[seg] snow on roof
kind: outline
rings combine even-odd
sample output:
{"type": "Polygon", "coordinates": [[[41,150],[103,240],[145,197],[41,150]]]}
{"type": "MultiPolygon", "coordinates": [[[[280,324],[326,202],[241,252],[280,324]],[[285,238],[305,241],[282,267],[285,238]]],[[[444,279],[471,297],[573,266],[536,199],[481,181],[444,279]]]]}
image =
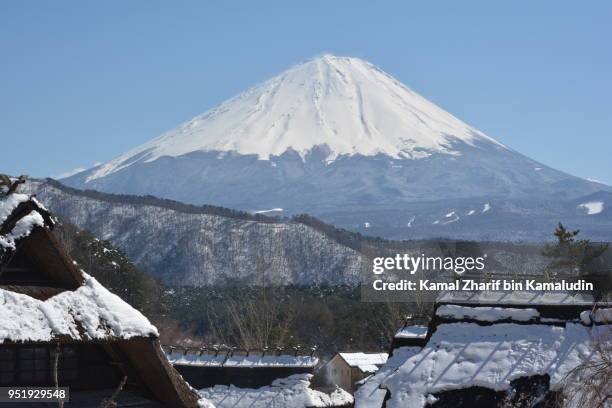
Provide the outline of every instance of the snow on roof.
{"type": "Polygon", "coordinates": [[[227,352],[221,352],[216,355],[212,354],[194,355],[196,354],[186,354],[181,351],[174,351],[167,354],[168,360],[174,365],[182,365],[212,367],[304,367],[315,367],[319,361],[317,357],[308,355],[304,356],[282,355],[267,355],[255,354],[247,356],[243,355],[237,355],[229,356],[227,352]]]}
{"type": "Polygon", "coordinates": [[[383,402],[387,391],[380,388],[380,384],[392,373],[407,360],[421,351],[422,347],[401,347],[394,350],[392,356],[388,358],[387,362],[373,375],[368,378],[355,393],[355,408],[367,408],[374,407],[379,408],[383,406],[383,402]]]}
{"type": "Polygon", "coordinates": [[[36,211],[31,211],[29,214],[19,219],[15,224],[11,232],[3,236],[0,234],[0,245],[7,249],[12,250],[16,250],[16,241],[26,237],[30,234],[34,227],[38,226],[43,227],[44,225],[44,220],[41,214],[36,211]]]}
{"type": "Polygon", "coordinates": [[[584,311],[580,314],[580,318],[582,322],[586,324],[597,323],[608,323],[612,324],[612,308],[602,308],[592,311],[584,311]]]}
{"type": "Polygon", "coordinates": [[[348,365],[352,367],[375,365],[373,366],[382,365],[387,361],[388,355],[387,353],[374,353],[352,352],[342,352],[338,354],[345,360],[348,365]]]}
{"type": "MultiPolygon", "coordinates": [[[[142,314],[98,283],[95,279],[81,271],[76,271],[83,279],[82,285],[71,291],[64,291],[46,300],[39,300],[22,293],[17,293],[0,288],[0,342],[49,341],[57,337],[66,336],[75,339],[90,339],[147,337],[158,336],[157,330],[142,314]]],[[[36,226],[46,227],[45,220],[49,220],[47,210],[38,201],[26,194],[13,193],[0,197],[0,226],[7,230],[5,223],[20,205],[28,202],[32,204],[30,212],[21,216],[10,229],[0,236],[0,253],[15,251],[17,240],[27,237],[36,226]]]]}
{"type": "MultiPolygon", "coordinates": [[[[525,325],[510,323],[501,323],[488,326],[481,326],[475,323],[451,323],[439,325],[426,346],[417,354],[410,357],[382,381],[381,386],[390,391],[390,398],[386,403],[388,408],[411,407],[417,408],[426,406],[428,396],[435,393],[478,386],[499,391],[509,389],[511,381],[522,377],[549,374],[551,387],[555,389],[569,372],[584,360],[599,358],[591,345],[594,340],[612,336],[612,326],[595,326],[590,328],[577,323],[568,323],[563,327],[537,324],[525,325]]],[[[356,407],[363,408],[377,405],[359,404],[359,393],[356,407]]]]}
{"type": "Polygon", "coordinates": [[[537,319],[541,314],[536,310],[531,308],[520,309],[516,308],[486,307],[470,307],[455,305],[440,305],[436,311],[436,316],[448,319],[455,319],[459,320],[466,319],[470,319],[485,322],[493,322],[506,320],[510,320],[524,322],[537,319]]]}
{"type": "Polygon", "coordinates": [[[428,327],[426,326],[412,325],[414,326],[407,326],[403,327],[395,334],[394,338],[409,339],[418,338],[416,339],[421,339],[427,337],[428,327]]]}
{"type": "Polygon", "coordinates": [[[378,366],[369,364],[371,365],[358,365],[359,370],[363,372],[364,373],[375,373],[379,368],[378,366]]]}
{"type": "Polygon", "coordinates": [[[6,196],[2,196],[0,200],[0,225],[4,222],[17,207],[20,204],[29,200],[31,198],[25,194],[13,193],[6,196]]]}
{"type": "Polygon", "coordinates": [[[0,342],[49,341],[60,336],[67,336],[73,339],[94,339],[117,338],[125,339],[140,337],[158,336],[158,331],[141,313],[110,292],[90,276],[84,274],[84,284],[74,291],[64,291],[42,302],[27,295],[0,289],[0,342]]]}
{"type": "MultiPolygon", "coordinates": [[[[44,226],[44,220],[41,214],[36,211],[32,211],[27,215],[19,219],[13,228],[4,235],[0,235],[0,252],[5,251],[11,251],[16,249],[15,245],[16,241],[29,235],[35,226],[44,226]]],[[[30,197],[25,194],[12,193],[7,196],[0,197],[0,228],[7,219],[20,204],[29,201],[30,197]]]]}
{"type": "Polygon", "coordinates": [[[181,351],[173,351],[165,354],[171,364],[176,365],[183,365],[198,366],[207,367],[205,366],[217,367],[222,366],[226,358],[226,353],[220,353],[216,355],[210,354],[198,356],[193,354],[185,354],[181,351]]]}
{"type": "Polygon", "coordinates": [[[218,385],[211,388],[206,388],[199,391],[200,396],[211,403],[217,408],[267,408],[271,407],[304,408],[344,406],[352,404],[353,398],[350,394],[337,387],[330,395],[310,388],[311,374],[296,374],[285,378],[275,380],[270,386],[265,386],[257,389],[239,388],[234,386],[218,385]]]}
{"type": "Polygon", "coordinates": [[[575,293],[563,291],[554,292],[552,291],[443,291],[437,298],[437,303],[471,303],[509,305],[586,305],[593,304],[594,300],[592,294],[586,293],[575,293]]]}

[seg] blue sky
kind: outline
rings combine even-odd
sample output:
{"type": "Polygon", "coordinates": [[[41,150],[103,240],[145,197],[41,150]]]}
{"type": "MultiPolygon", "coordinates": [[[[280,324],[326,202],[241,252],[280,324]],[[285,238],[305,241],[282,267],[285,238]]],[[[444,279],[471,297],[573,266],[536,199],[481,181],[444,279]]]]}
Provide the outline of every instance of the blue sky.
{"type": "Polygon", "coordinates": [[[463,120],[522,153],[560,170],[612,184],[612,45],[612,2],[597,1],[580,4],[572,1],[456,2],[369,2],[353,1],[263,2],[199,1],[163,2],[131,1],[80,2],[0,1],[0,137],[2,156],[0,172],[48,176],[106,161],[300,61],[325,52],[365,58],[463,120]]]}

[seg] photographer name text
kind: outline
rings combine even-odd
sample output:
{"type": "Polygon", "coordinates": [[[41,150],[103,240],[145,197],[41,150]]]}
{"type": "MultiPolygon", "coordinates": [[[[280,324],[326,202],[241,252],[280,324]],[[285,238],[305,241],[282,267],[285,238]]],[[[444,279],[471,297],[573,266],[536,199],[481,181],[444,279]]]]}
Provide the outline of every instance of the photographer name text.
{"type": "Polygon", "coordinates": [[[378,279],[373,282],[373,288],[377,291],[520,291],[524,290],[529,291],[593,291],[593,284],[584,280],[569,281],[563,280],[555,282],[541,282],[531,279],[520,280],[512,279],[495,279],[485,282],[467,279],[445,282],[433,281],[426,279],[420,279],[415,281],[403,279],[395,282],[388,282],[378,279]]]}

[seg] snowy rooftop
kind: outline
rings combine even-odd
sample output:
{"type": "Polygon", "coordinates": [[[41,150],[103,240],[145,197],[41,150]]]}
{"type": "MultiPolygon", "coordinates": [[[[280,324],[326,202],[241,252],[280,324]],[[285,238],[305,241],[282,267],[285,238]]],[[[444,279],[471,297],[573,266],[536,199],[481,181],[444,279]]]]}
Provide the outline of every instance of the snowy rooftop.
{"type": "Polygon", "coordinates": [[[532,321],[540,317],[540,313],[536,310],[532,308],[528,308],[486,307],[469,307],[457,305],[440,305],[435,312],[436,316],[447,319],[460,320],[473,320],[485,322],[493,322],[509,320],[513,321],[524,322],[532,321]]]}
{"type": "Polygon", "coordinates": [[[255,353],[248,356],[244,355],[230,355],[230,351],[222,352],[216,354],[204,354],[200,355],[194,354],[186,354],[182,351],[174,351],[166,354],[170,362],[174,365],[183,365],[207,367],[315,367],[319,361],[317,357],[306,355],[297,356],[291,355],[263,355],[255,353]]]}
{"type": "Polygon", "coordinates": [[[612,341],[612,326],[601,326],[587,327],[578,323],[567,323],[564,327],[534,324],[529,325],[509,323],[500,323],[488,326],[482,326],[475,323],[451,323],[439,325],[428,343],[416,354],[414,348],[399,348],[390,360],[394,368],[384,366],[372,379],[374,386],[366,384],[356,395],[356,408],[380,407],[375,401],[384,395],[384,390],[379,390],[378,385],[390,391],[390,398],[386,403],[389,408],[406,407],[424,407],[435,393],[478,386],[498,390],[507,390],[510,386],[510,382],[518,378],[546,374],[550,376],[551,389],[555,389],[569,372],[583,361],[599,358],[593,347],[594,339],[612,341]]]}
{"type": "Polygon", "coordinates": [[[436,300],[439,303],[461,303],[515,305],[593,305],[594,299],[592,295],[587,293],[555,292],[545,291],[480,291],[476,292],[462,291],[447,291],[440,293],[436,300]]]}
{"type": "Polygon", "coordinates": [[[0,289],[0,343],[7,341],[19,342],[32,341],[49,341],[60,336],[67,336],[73,339],[91,339],[147,337],[158,335],[157,329],[139,312],[102,286],[92,277],[85,275],[84,285],[74,291],[65,291],[44,301],[39,300],[26,295],[0,289]]]}
{"type": "Polygon", "coordinates": [[[342,352],[338,354],[346,361],[349,366],[356,367],[362,367],[367,368],[373,366],[379,366],[385,364],[388,358],[388,353],[374,353],[352,352],[342,352]]]}
{"type": "Polygon", "coordinates": [[[369,377],[355,393],[355,408],[381,408],[386,395],[386,390],[379,387],[381,383],[395,371],[399,367],[403,364],[411,357],[417,354],[421,351],[422,347],[401,347],[394,350],[392,356],[388,358],[387,362],[373,375],[369,377]]]}
{"type": "MultiPolygon", "coordinates": [[[[37,299],[26,294],[0,289],[0,342],[49,341],[55,338],[66,336],[76,340],[116,338],[127,339],[135,337],[149,337],[158,335],[157,329],[142,314],[105,288],[92,277],[74,267],[74,272],[78,278],[75,282],[75,290],[65,290],[45,300],[37,299]]],[[[0,197],[0,226],[4,231],[4,235],[0,235],[0,256],[16,251],[18,240],[28,237],[36,227],[46,228],[52,226],[47,210],[35,199],[25,194],[14,193],[0,197]],[[14,225],[6,225],[11,215],[17,219],[14,225]]],[[[64,249],[58,248],[60,254],[64,249]]]]}
{"type": "Polygon", "coordinates": [[[407,326],[403,327],[393,336],[397,339],[421,339],[427,337],[428,327],[424,326],[412,325],[414,326],[407,326]]]}
{"type": "Polygon", "coordinates": [[[593,323],[598,324],[612,324],[612,308],[602,308],[592,311],[585,311],[580,314],[580,318],[584,324],[589,324],[593,323]]]}
{"type": "Polygon", "coordinates": [[[314,408],[347,406],[353,403],[353,396],[338,387],[330,394],[314,390],[309,386],[313,375],[307,374],[296,374],[285,378],[275,380],[271,385],[256,389],[240,388],[233,386],[218,385],[214,387],[200,390],[199,392],[204,401],[213,404],[215,408],[268,408],[272,407],[301,408],[314,408]]]}

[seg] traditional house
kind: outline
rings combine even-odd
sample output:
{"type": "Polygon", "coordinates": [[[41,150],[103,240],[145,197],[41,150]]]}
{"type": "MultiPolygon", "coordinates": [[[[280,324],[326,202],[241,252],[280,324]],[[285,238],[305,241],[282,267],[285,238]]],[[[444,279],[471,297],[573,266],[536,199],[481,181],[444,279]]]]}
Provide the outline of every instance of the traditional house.
{"type": "Polygon", "coordinates": [[[326,407],[331,408],[353,408],[353,397],[348,393],[339,387],[321,388],[313,384],[313,372],[319,361],[312,350],[306,354],[299,348],[288,349],[244,350],[223,347],[203,348],[185,348],[165,346],[165,350],[169,359],[177,370],[194,386],[200,389],[200,394],[218,408],[236,408],[240,407],[261,408],[273,407],[300,408],[326,407]]]}
{"type": "Polygon", "coordinates": [[[356,383],[373,374],[382,366],[386,363],[388,357],[388,353],[339,352],[321,369],[328,382],[337,386],[350,393],[354,392],[356,388],[356,383]]]}
{"type": "Polygon", "coordinates": [[[245,350],[230,348],[187,348],[164,346],[168,359],[175,368],[190,384],[198,389],[212,387],[216,385],[231,385],[244,388],[256,388],[271,385],[274,381],[297,374],[312,374],[319,361],[312,350],[305,354],[298,348],[287,350],[280,349],[264,350],[245,350]]]}
{"type": "MultiPolygon", "coordinates": [[[[14,192],[16,185],[10,186],[5,182],[0,188],[0,387],[25,386],[51,386],[70,387],[70,402],[63,407],[101,407],[103,401],[112,399],[115,407],[159,407],[194,408],[198,406],[198,396],[172,367],[166,358],[159,343],[157,330],[143,315],[106,289],[93,278],[78,268],[51,232],[54,222],[46,209],[32,197],[14,192]]],[[[22,402],[18,407],[28,407],[22,402]]]]}
{"type": "Polygon", "coordinates": [[[612,348],[612,311],[609,304],[596,304],[589,293],[553,292],[445,292],[438,297],[424,346],[397,346],[386,364],[355,393],[355,408],[395,408],[408,406],[416,408],[440,408],[524,406],[559,407],[558,401],[576,398],[588,398],[578,381],[567,378],[571,373],[580,372],[583,379],[590,375],[589,364],[597,364],[607,358],[605,353],[612,348]],[[587,367],[582,371],[574,371],[579,367],[587,367]],[[571,392],[563,394],[568,388],[571,392]]]}

